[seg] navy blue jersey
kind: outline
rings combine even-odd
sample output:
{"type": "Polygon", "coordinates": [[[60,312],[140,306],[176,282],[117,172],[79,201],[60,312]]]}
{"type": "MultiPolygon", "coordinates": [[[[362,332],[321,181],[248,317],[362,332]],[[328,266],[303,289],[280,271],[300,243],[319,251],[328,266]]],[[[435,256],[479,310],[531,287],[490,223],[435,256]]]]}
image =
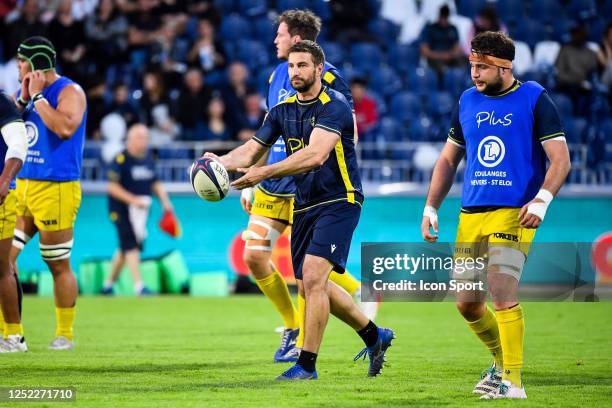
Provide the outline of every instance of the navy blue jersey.
{"type": "MultiPolygon", "coordinates": [[[[4,92],[0,90],[0,129],[11,122],[22,121],[21,117],[12,98],[4,92]]],[[[3,172],[5,163],[5,158],[8,148],[3,137],[0,137],[0,174],[3,172]]],[[[12,180],[9,187],[11,189],[15,189],[15,181],[12,180]]]]}
{"type": "Polygon", "coordinates": [[[279,137],[283,137],[288,156],[309,145],[310,134],[316,126],[337,134],[341,137],[325,163],[321,166],[306,173],[293,176],[296,184],[296,193],[295,212],[320,204],[339,201],[361,204],[363,197],[354,144],[354,132],[352,111],[348,102],[341,93],[324,86],[316,99],[301,102],[295,94],[271,109],[262,126],[252,139],[269,148],[273,146],[279,137]]]}
{"type": "Polygon", "coordinates": [[[544,88],[532,81],[524,83],[517,81],[509,90],[499,95],[490,96],[480,93],[473,87],[463,92],[458,106],[453,114],[448,141],[466,149],[466,165],[462,197],[462,207],[466,209],[474,207],[521,207],[535,197],[544,180],[546,159],[542,143],[548,140],[565,136],[557,110],[544,88]]]}
{"type": "MultiPolygon", "coordinates": [[[[107,173],[108,180],[119,183],[123,188],[133,194],[143,196],[152,196],[152,186],[158,179],[155,170],[155,166],[152,158],[148,155],[144,158],[140,159],[130,155],[126,150],[116,156],[111,165],[107,173]]],[[[127,204],[114,198],[109,195],[109,210],[124,213],[127,211],[127,204]]]]}
{"type": "MultiPolygon", "coordinates": [[[[295,95],[296,91],[292,88],[288,71],[288,62],[285,61],[277,66],[269,78],[269,83],[268,92],[266,100],[268,110],[279,103],[283,102],[288,97],[295,95]]],[[[336,67],[325,61],[322,79],[323,84],[343,94],[353,110],[353,101],[349,86],[339,73],[336,67]]],[[[295,192],[295,185],[292,177],[286,177],[284,178],[268,179],[261,182],[259,187],[269,194],[279,196],[293,196],[295,192]]],[[[272,164],[285,159],[287,155],[284,141],[280,137],[270,150],[267,163],[272,164]]]]}

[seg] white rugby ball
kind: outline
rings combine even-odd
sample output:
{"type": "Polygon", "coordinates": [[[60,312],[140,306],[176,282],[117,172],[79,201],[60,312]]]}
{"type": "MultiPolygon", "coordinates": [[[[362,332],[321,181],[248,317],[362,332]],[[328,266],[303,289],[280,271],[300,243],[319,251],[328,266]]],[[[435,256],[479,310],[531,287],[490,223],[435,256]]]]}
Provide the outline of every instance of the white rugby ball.
{"type": "Polygon", "coordinates": [[[220,201],[228,194],[230,184],[229,176],[223,165],[214,159],[206,157],[203,157],[196,160],[192,165],[190,169],[190,180],[195,193],[201,198],[207,201],[220,201]]]}

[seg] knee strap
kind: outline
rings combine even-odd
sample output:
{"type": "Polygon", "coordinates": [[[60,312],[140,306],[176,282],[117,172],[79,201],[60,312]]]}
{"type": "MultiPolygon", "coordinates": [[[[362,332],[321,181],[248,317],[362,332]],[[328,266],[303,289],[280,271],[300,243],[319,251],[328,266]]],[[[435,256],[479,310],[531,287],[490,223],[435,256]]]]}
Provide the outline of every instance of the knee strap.
{"type": "Polygon", "coordinates": [[[246,242],[245,249],[267,251],[271,251],[281,234],[281,233],[264,222],[259,220],[253,220],[249,222],[247,230],[243,231],[242,235],[242,239],[246,242]]]}
{"type": "Polygon", "coordinates": [[[49,245],[40,243],[40,252],[43,260],[48,261],[54,261],[59,260],[66,259],[70,257],[74,239],[72,239],[64,243],[49,245]]]}
{"type": "Polygon", "coordinates": [[[31,237],[26,234],[22,231],[17,229],[14,230],[14,235],[12,243],[12,246],[16,247],[17,249],[22,250],[27,243],[31,240],[31,237]]]}

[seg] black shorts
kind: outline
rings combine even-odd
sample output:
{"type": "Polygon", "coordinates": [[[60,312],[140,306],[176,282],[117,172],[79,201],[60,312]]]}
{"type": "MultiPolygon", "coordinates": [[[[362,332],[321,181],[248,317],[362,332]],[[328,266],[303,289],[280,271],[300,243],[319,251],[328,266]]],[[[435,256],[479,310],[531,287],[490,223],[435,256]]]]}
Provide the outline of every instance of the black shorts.
{"type": "Polygon", "coordinates": [[[304,211],[295,211],[291,236],[291,248],[293,267],[296,279],[302,279],[302,267],[306,254],[318,256],[329,260],[333,265],[333,270],[339,273],[344,273],[349,252],[353,233],[359,221],[361,207],[358,203],[353,204],[343,201],[320,205],[304,211]]]}
{"type": "Polygon", "coordinates": [[[124,252],[129,251],[135,249],[139,249],[142,253],[143,249],[143,242],[138,241],[132,225],[128,216],[127,215],[114,213],[114,214],[118,214],[110,218],[114,218],[114,224],[117,230],[120,247],[121,251],[124,252]]]}

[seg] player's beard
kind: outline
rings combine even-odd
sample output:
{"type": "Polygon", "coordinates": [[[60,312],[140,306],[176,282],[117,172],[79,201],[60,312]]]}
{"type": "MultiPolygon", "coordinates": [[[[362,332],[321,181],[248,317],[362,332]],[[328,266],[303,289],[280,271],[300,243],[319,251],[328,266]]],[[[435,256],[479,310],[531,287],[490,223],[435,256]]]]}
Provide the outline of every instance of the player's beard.
{"type": "Polygon", "coordinates": [[[482,91],[483,94],[485,94],[489,95],[498,93],[502,91],[503,84],[503,80],[500,74],[498,76],[495,80],[490,83],[487,83],[485,87],[482,91]]]}
{"type": "Polygon", "coordinates": [[[293,83],[293,79],[291,82],[292,87],[297,91],[297,92],[302,93],[306,92],[314,85],[316,78],[314,71],[312,75],[310,78],[299,78],[302,79],[302,85],[296,87],[293,83]]]}

